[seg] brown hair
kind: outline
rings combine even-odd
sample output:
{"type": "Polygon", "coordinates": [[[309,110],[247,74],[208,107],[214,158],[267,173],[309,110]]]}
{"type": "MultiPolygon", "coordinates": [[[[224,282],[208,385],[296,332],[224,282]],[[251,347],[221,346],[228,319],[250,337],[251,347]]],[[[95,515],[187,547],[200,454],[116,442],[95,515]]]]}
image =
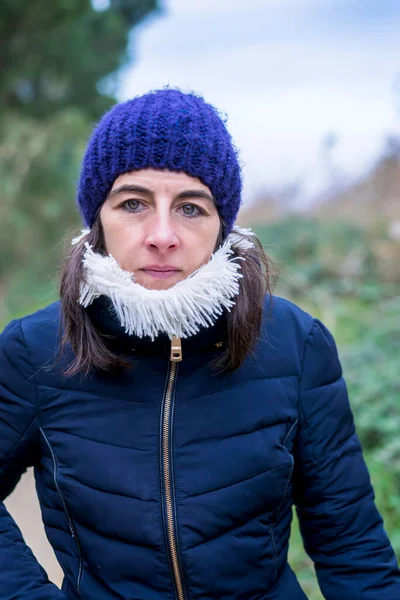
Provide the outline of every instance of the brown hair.
{"type": "MultiPolygon", "coordinates": [[[[61,273],[60,295],[62,312],[60,352],[69,344],[74,352],[74,359],[63,374],[68,377],[80,373],[86,375],[95,369],[116,372],[131,367],[131,363],[121,355],[115,353],[107,346],[107,336],[102,335],[94,326],[85,308],[78,303],[81,283],[84,277],[82,257],[85,242],[89,243],[95,252],[106,255],[102,225],[98,215],[89,234],[72,248],[65,260],[61,273]]],[[[224,349],[213,362],[213,367],[219,372],[232,371],[240,366],[259,338],[265,294],[271,294],[275,278],[275,271],[271,261],[265,253],[261,243],[256,236],[251,236],[254,247],[250,250],[235,249],[235,255],[246,258],[241,263],[241,270],[243,277],[239,280],[240,290],[236,303],[227,316],[227,330],[228,338],[224,349]]],[[[216,246],[217,249],[222,241],[222,226],[216,246]]]]}

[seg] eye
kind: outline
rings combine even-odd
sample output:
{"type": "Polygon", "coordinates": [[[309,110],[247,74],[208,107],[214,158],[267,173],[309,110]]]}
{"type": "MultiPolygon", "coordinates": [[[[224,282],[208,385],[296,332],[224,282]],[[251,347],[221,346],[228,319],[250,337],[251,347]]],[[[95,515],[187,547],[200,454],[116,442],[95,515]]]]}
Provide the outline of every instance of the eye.
{"type": "Polygon", "coordinates": [[[185,204],[180,207],[180,209],[184,215],[190,218],[196,217],[202,214],[204,214],[202,210],[200,208],[193,204],[185,204]]]}
{"type": "Polygon", "coordinates": [[[130,212],[139,212],[142,204],[139,200],[130,199],[122,203],[122,208],[127,211],[130,212]]]}

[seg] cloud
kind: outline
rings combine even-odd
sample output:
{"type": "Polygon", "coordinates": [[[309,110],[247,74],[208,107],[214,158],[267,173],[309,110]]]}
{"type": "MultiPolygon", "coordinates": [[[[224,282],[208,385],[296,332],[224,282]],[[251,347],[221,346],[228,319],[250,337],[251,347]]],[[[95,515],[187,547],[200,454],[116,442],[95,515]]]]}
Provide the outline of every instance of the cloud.
{"type": "MultiPolygon", "coordinates": [[[[249,10],[261,8],[265,11],[266,10],[276,9],[281,11],[289,9],[298,10],[310,9],[321,6],[330,6],[334,4],[333,0],[246,0],[246,3],[242,0],[218,0],[218,2],[214,0],[202,0],[201,2],[184,0],[171,0],[165,5],[172,13],[177,12],[191,14],[206,13],[210,15],[221,12],[243,11],[243,8],[249,10]]],[[[336,4],[340,4],[341,0],[336,0],[336,4]]]]}

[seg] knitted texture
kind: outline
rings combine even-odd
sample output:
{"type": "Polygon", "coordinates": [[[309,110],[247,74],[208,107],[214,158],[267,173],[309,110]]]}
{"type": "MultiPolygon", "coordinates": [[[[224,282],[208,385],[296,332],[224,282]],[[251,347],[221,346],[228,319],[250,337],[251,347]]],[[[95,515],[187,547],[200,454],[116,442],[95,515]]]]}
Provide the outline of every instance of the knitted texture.
{"type": "Polygon", "coordinates": [[[78,189],[78,203],[86,226],[92,226],[99,208],[105,200],[116,178],[123,173],[146,168],[166,169],[187,174],[198,178],[210,189],[219,213],[225,225],[224,232],[225,236],[230,232],[235,221],[241,202],[242,178],[237,152],[223,121],[216,109],[196,95],[169,88],[154,91],[115,106],[103,116],[92,135],[85,154],[78,189]]]}

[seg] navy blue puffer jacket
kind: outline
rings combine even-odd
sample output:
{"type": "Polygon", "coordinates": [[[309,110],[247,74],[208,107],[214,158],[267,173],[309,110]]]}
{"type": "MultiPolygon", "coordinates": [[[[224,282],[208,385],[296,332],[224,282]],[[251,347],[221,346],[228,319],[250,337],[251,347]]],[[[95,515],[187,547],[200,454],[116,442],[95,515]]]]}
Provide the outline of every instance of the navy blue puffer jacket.
{"type": "Polygon", "coordinates": [[[0,503],[0,600],[195,600],[218,599],[243,600],[300,600],[306,598],[286,560],[293,503],[297,508],[306,549],[314,561],[322,592],[327,600],[400,600],[400,579],[396,560],[374,503],[369,477],[355,430],[335,343],[325,326],[289,302],[274,296],[271,317],[266,316],[257,349],[237,371],[215,375],[209,366],[224,342],[224,319],[183,344],[183,362],[169,363],[170,347],[163,338],[153,343],[124,335],[103,301],[97,301],[90,310],[97,327],[112,336],[116,347],[130,358],[133,368],[117,376],[103,373],[65,379],[61,375],[71,356],[56,362],[59,322],[59,302],[9,325],[0,337],[0,495],[3,500],[13,489],[25,468],[33,464],[46,532],[65,574],[62,592],[50,582],[26,545],[5,506],[0,503]]]}

